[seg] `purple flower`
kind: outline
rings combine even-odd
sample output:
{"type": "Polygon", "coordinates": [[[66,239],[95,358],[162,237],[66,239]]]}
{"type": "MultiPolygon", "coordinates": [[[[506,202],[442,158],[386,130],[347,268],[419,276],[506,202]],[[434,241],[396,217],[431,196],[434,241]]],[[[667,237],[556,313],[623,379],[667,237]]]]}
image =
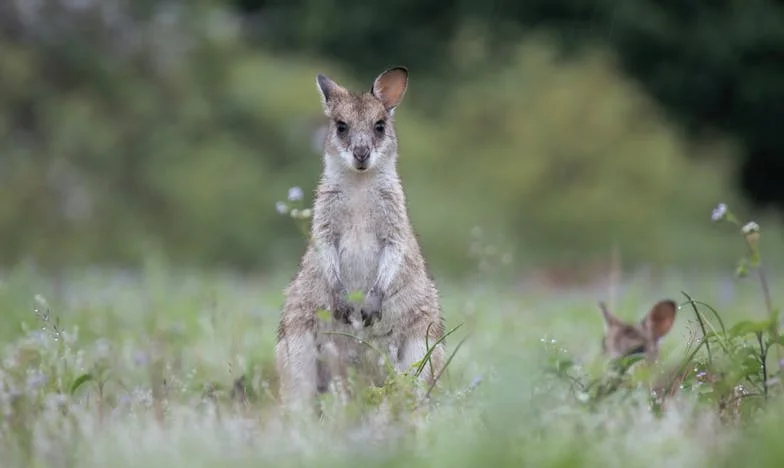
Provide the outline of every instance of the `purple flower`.
{"type": "Polygon", "coordinates": [[[302,199],[303,197],[303,192],[301,188],[297,186],[296,186],[289,188],[288,195],[288,200],[291,201],[298,201],[302,199]]]}
{"type": "Polygon", "coordinates": [[[727,204],[723,203],[719,203],[716,208],[712,212],[712,221],[717,222],[723,220],[726,216],[728,212],[727,204]]]}

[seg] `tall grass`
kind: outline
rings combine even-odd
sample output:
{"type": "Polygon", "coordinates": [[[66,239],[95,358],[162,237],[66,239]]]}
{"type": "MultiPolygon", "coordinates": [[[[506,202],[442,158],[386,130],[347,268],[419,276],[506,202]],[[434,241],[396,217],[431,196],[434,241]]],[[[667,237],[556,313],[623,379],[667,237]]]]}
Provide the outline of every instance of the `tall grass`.
{"type": "MultiPolygon", "coordinates": [[[[595,305],[607,292],[601,289],[565,294],[528,295],[474,278],[470,283],[441,283],[448,326],[463,325],[452,337],[468,337],[456,353],[429,404],[422,405],[406,380],[392,376],[384,387],[364,390],[351,399],[338,394],[322,397],[320,420],[294,419],[280,412],[272,352],[286,272],[264,279],[179,271],[153,261],[142,272],[73,271],[59,288],[34,271],[23,268],[4,273],[0,289],[3,341],[0,375],[0,454],[5,466],[218,466],[299,465],[472,466],[490,463],[542,466],[735,466],[745,459],[759,466],[776,466],[784,455],[775,435],[776,418],[784,415],[775,359],[770,357],[777,344],[768,310],[753,283],[732,279],[730,295],[715,292],[727,275],[669,276],[661,284],[638,278],[624,280],[616,287],[618,314],[634,318],[656,298],[686,291],[674,330],[662,343],[660,367],[690,371],[665,402],[651,394],[649,384],[654,374],[636,366],[623,375],[609,373],[598,351],[603,322],[595,305]],[[603,384],[614,377],[618,385],[598,399],[578,387],[594,379],[603,384]],[[722,322],[704,305],[713,302],[722,322]]],[[[782,284],[780,277],[771,277],[771,290],[782,284]]],[[[460,340],[452,339],[450,353],[460,340]]]]}

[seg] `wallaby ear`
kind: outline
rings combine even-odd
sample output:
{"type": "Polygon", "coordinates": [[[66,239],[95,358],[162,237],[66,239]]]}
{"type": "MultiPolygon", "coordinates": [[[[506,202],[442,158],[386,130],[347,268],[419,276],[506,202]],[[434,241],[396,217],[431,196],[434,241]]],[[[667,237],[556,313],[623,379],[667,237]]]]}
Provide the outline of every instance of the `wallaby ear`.
{"type": "Polygon", "coordinates": [[[599,303],[599,307],[602,313],[604,319],[605,325],[605,330],[609,330],[611,327],[622,325],[623,323],[622,321],[610,312],[605,302],[601,301],[599,303]]]}
{"type": "Polygon", "coordinates": [[[402,100],[407,88],[408,76],[408,71],[406,67],[398,66],[389,69],[380,74],[375,80],[371,89],[371,93],[380,100],[388,112],[393,112],[402,100]]]}
{"type": "Polygon", "coordinates": [[[651,310],[643,320],[642,326],[651,332],[654,339],[658,340],[669,332],[673,325],[677,309],[677,305],[673,300],[662,300],[655,304],[651,310]]]}
{"type": "Polygon", "coordinates": [[[337,95],[345,93],[347,91],[331,79],[320,73],[316,77],[316,82],[321,98],[322,106],[327,116],[329,112],[329,104],[334,100],[337,95]]]}

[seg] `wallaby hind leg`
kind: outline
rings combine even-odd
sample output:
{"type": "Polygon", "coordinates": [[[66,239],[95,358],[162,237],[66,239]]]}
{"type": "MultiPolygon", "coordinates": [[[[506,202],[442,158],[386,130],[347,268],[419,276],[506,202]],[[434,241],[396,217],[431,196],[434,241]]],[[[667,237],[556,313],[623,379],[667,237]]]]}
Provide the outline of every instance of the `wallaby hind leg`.
{"type": "Polygon", "coordinates": [[[331,379],[331,373],[329,367],[329,363],[322,358],[317,359],[317,393],[324,393],[328,392],[331,379]]]}
{"type": "Polygon", "coordinates": [[[403,372],[410,370],[411,366],[415,363],[422,360],[427,353],[429,345],[433,349],[420,375],[420,379],[424,380],[428,386],[433,385],[443,367],[445,359],[445,353],[443,345],[440,343],[434,347],[434,345],[442,335],[435,325],[430,328],[430,336],[426,337],[427,327],[418,327],[417,332],[412,334],[402,345],[398,352],[398,357],[396,365],[398,371],[403,372]]]}

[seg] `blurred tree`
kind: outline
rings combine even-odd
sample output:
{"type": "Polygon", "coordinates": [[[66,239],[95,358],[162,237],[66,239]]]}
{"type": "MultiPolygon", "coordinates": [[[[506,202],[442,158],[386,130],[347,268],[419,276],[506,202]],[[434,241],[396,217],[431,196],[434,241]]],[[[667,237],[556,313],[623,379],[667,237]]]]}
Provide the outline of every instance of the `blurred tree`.
{"type": "Polygon", "coordinates": [[[619,53],[623,69],[636,79],[680,121],[692,136],[705,136],[718,129],[736,136],[745,147],[737,183],[752,200],[761,206],[772,204],[784,212],[784,185],[778,182],[784,170],[784,135],[781,130],[784,122],[784,1],[771,0],[528,0],[523,2],[462,0],[394,0],[370,3],[364,0],[270,0],[262,5],[258,2],[235,0],[241,8],[264,8],[256,24],[263,24],[263,42],[285,48],[309,51],[335,58],[357,71],[367,73],[397,61],[421,70],[450,68],[448,47],[462,26],[479,22],[493,43],[495,56],[503,56],[508,49],[502,45],[516,42],[533,28],[555,29],[565,51],[575,51],[595,41],[607,43],[619,53]]]}
{"type": "Polygon", "coordinates": [[[285,100],[288,108],[271,112],[273,90],[259,99],[250,90],[259,88],[259,70],[265,63],[252,60],[236,37],[233,18],[202,0],[189,2],[188,7],[173,2],[114,0],[99,2],[45,1],[35,5],[19,0],[0,4],[0,245],[0,262],[7,264],[30,258],[49,265],[86,261],[139,262],[151,247],[160,248],[179,264],[229,264],[246,269],[271,260],[277,253],[260,245],[274,235],[295,232],[293,227],[277,221],[273,197],[285,193],[286,182],[274,177],[307,161],[306,145],[290,141],[291,121],[304,113],[296,100],[285,100]]]}
{"type": "MultiPolygon", "coordinates": [[[[237,16],[218,6],[221,0],[105,0],[101,1],[11,0],[0,3],[0,263],[5,265],[31,258],[50,267],[86,262],[137,263],[149,252],[161,253],[177,264],[270,270],[295,264],[305,242],[292,222],[274,209],[291,184],[303,187],[307,204],[322,165],[314,144],[323,119],[313,78],[324,62],[246,47],[237,16]]],[[[603,47],[589,47],[574,61],[562,61],[549,40],[514,40],[516,21],[495,21],[493,35],[479,22],[462,19],[494,14],[493,5],[453,0],[451,10],[407,2],[362,7],[343,24],[344,3],[322,11],[322,3],[299,3],[301,12],[270,0],[251,15],[264,35],[285,23],[295,29],[280,32],[305,49],[331,48],[333,56],[367,69],[361,80],[335,65],[330,75],[356,90],[368,86],[378,68],[416,56],[422,69],[447,71],[429,83],[419,71],[412,92],[421,94],[400,109],[401,171],[407,183],[412,218],[432,264],[460,275],[470,268],[468,233],[478,224],[495,241],[484,250],[504,255],[511,251],[545,262],[557,256],[571,261],[607,253],[617,243],[628,261],[685,262],[716,258],[724,239],[706,223],[707,213],[719,197],[736,207],[725,180],[732,167],[717,156],[707,172],[703,161],[687,161],[685,154],[707,152],[690,145],[618,71],[603,47]],[[437,120],[415,108],[434,89],[449,100],[437,120]],[[508,58],[504,69],[489,69],[488,59],[508,58]],[[295,12],[305,23],[292,24],[295,12]]],[[[725,154],[733,150],[719,140],[707,153],[725,154]]],[[[522,15],[538,3],[502,11],[522,15]]],[[[588,9],[575,1],[570,14],[587,14],[588,9]]]]}

